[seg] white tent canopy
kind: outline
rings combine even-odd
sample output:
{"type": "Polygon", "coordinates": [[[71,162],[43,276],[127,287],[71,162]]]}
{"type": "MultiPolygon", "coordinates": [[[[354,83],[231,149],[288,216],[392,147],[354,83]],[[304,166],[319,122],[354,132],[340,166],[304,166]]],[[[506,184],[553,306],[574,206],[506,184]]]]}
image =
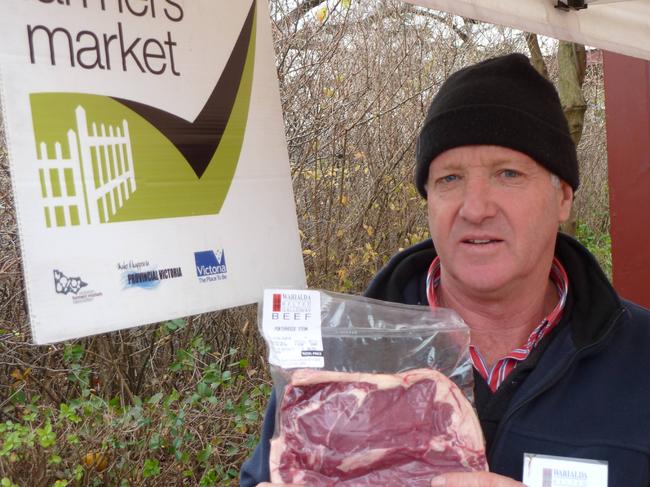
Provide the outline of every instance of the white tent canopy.
{"type": "Polygon", "coordinates": [[[571,41],[627,55],[650,60],[650,0],[563,0],[563,4],[583,4],[587,7],[579,10],[571,8],[564,9],[556,8],[559,0],[406,0],[410,3],[447,12],[478,20],[511,27],[563,40],[571,41]]]}

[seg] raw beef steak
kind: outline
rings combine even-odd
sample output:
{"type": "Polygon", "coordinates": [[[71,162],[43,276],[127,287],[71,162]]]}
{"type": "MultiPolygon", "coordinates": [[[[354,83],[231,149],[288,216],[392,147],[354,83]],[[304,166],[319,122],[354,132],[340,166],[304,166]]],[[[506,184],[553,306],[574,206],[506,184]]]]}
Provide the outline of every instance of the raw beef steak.
{"type": "Polygon", "coordinates": [[[469,402],[455,384],[439,372],[428,369],[418,369],[396,374],[344,373],[307,369],[293,371],[290,382],[286,387],[280,408],[279,435],[271,441],[270,466],[272,483],[301,483],[310,486],[429,486],[432,478],[444,472],[487,470],[483,437],[478,420],[469,402]]]}

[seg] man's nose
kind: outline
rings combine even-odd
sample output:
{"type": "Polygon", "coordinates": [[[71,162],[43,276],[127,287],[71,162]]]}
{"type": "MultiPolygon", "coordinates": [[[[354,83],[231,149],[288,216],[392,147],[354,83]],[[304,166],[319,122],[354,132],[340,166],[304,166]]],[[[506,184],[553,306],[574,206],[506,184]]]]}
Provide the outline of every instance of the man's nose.
{"type": "Polygon", "coordinates": [[[491,186],[488,181],[481,178],[468,178],[465,185],[462,204],[460,210],[460,216],[469,222],[478,224],[487,218],[495,216],[496,212],[496,205],[494,201],[491,186]]]}

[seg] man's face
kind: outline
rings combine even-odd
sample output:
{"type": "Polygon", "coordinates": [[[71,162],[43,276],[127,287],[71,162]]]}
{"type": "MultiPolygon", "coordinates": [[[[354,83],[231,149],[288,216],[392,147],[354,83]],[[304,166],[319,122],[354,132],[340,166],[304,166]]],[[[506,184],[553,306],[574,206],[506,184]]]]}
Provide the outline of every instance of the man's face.
{"type": "Polygon", "coordinates": [[[492,297],[506,296],[533,276],[539,277],[549,272],[559,223],[567,220],[570,214],[573,192],[568,184],[560,180],[552,181],[550,173],[528,156],[517,151],[498,146],[463,146],[446,151],[435,158],[430,165],[427,192],[429,226],[436,249],[440,257],[443,283],[448,282],[469,295],[492,297]]]}

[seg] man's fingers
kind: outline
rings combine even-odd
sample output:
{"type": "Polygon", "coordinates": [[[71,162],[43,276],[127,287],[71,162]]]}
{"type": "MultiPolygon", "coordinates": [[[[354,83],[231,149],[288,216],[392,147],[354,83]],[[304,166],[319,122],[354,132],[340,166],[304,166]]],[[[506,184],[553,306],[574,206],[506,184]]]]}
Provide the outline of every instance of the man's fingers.
{"type": "Polygon", "coordinates": [[[503,476],[487,472],[475,472],[471,473],[450,473],[439,476],[433,479],[431,485],[433,487],[525,487],[524,484],[503,476]]]}

